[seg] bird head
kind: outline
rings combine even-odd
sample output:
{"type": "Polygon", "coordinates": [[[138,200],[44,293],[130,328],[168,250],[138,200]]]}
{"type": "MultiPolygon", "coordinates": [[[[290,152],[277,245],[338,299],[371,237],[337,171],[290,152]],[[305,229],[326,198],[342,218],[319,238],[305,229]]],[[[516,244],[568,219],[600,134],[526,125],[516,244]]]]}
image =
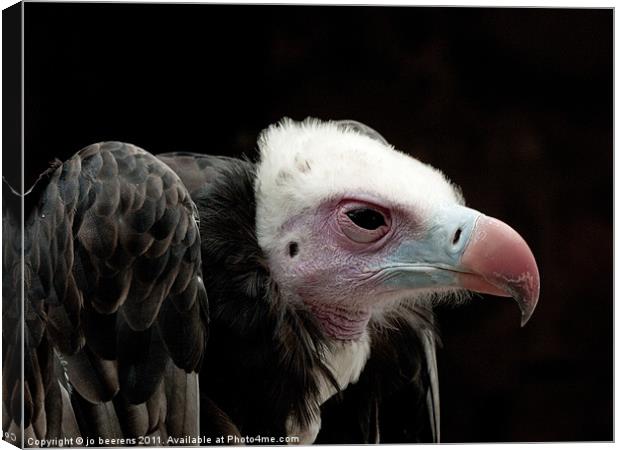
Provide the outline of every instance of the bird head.
{"type": "Polygon", "coordinates": [[[458,298],[458,292],[471,291],[515,298],[520,308],[522,325],[526,323],[534,311],[539,295],[539,275],[535,259],[523,238],[507,224],[465,206],[459,190],[438,170],[393,148],[374,130],[353,121],[327,122],[311,119],[301,122],[284,119],[263,132],[259,140],[260,158],[255,185],[257,241],[267,256],[271,273],[286,301],[295,302],[310,309],[330,337],[344,340],[355,339],[362,335],[370,319],[404,302],[458,298]]]}

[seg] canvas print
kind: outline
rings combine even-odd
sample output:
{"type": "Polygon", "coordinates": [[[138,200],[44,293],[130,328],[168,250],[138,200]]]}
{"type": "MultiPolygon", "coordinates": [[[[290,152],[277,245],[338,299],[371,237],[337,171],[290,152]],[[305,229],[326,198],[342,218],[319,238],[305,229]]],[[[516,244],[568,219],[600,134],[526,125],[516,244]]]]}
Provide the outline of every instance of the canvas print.
{"type": "Polygon", "coordinates": [[[612,60],[613,9],[480,8],[206,4],[56,3],[23,2],[3,11],[4,101],[3,178],[2,439],[19,447],[170,446],[612,441],[612,428],[612,60]]]}

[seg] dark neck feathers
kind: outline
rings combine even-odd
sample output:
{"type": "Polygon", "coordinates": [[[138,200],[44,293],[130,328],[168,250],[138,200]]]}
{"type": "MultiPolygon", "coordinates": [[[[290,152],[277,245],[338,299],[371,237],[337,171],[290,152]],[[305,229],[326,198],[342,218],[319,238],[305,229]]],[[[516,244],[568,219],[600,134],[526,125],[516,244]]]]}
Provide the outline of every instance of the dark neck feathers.
{"type": "Polygon", "coordinates": [[[290,418],[303,428],[313,421],[317,406],[321,375],[335,384],[332,374],[321,360],[331,341],[325,337],[310,312],[299,306],[288,305],[280,297],[277,286],[270,275],[266,259],[256,239],[255,228],[254,165],[247,161],[230,160],[219,171],[218,176],[194,199],[200,213],[200,223],[204,279],[209,297],[211,317],[211,334],[208,345],[206,367],[203,371],[209,396],[220,403],[243,432],[272,430],[275,434],[285,434],[285,421],[290,418]]]}

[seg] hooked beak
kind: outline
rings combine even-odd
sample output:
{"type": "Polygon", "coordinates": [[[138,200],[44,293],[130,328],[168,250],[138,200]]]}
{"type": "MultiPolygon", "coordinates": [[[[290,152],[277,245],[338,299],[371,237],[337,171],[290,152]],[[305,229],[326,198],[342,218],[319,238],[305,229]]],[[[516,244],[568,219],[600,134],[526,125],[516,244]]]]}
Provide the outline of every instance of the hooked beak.
{"type": "Polygon", "coordinates": [[[475,210],[461,206],[454,206],[439,213],[427,232],[425,237],[403,243],[387,264],[382,270],[385,276],[386,284],[403,289],[463,288],[476,292],[514,298],[521,311],[521,326],[525,325],[533,313],[539,297],[540,284],[538,268],[534,257],[525,240],[512,228],[498,219],[486,216],[475,210]]]}
{"type": "Polygon", "coordinates": [[[514,298],[521,311],[521,326],[525,325],[532,315],[538,302],[540,287],[539,273],[535,259],[525,240],[513,229],[502,221],[481,214],[478,219],[461,258],[460,267],[463,271],[458,276],[461,286],[472,291],[514,298]]]}

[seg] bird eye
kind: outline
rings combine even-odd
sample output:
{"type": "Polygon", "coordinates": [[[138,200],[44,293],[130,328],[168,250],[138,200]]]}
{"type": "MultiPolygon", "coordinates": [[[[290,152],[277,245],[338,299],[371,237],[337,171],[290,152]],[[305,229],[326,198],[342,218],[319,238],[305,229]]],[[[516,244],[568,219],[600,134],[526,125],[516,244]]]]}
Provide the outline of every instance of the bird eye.
{"type": "Polygon", "coordinates": [[[361,202],[348,202],[341,206],[338,217],[338,223],[341,231],[346,237],[355,242],[360,243],[369,243],[377,241],[388,233],[391,222],[388,214],[380,209],[361,202]]]}
{"type": "Polygon", "coordinates": [[[361,228],[368,230],[375,230],[381,226],[386,225],[384,215],[372,209],[366,208],[359,208],[347,212],[346,214],[352,222],[361,228]]]}

